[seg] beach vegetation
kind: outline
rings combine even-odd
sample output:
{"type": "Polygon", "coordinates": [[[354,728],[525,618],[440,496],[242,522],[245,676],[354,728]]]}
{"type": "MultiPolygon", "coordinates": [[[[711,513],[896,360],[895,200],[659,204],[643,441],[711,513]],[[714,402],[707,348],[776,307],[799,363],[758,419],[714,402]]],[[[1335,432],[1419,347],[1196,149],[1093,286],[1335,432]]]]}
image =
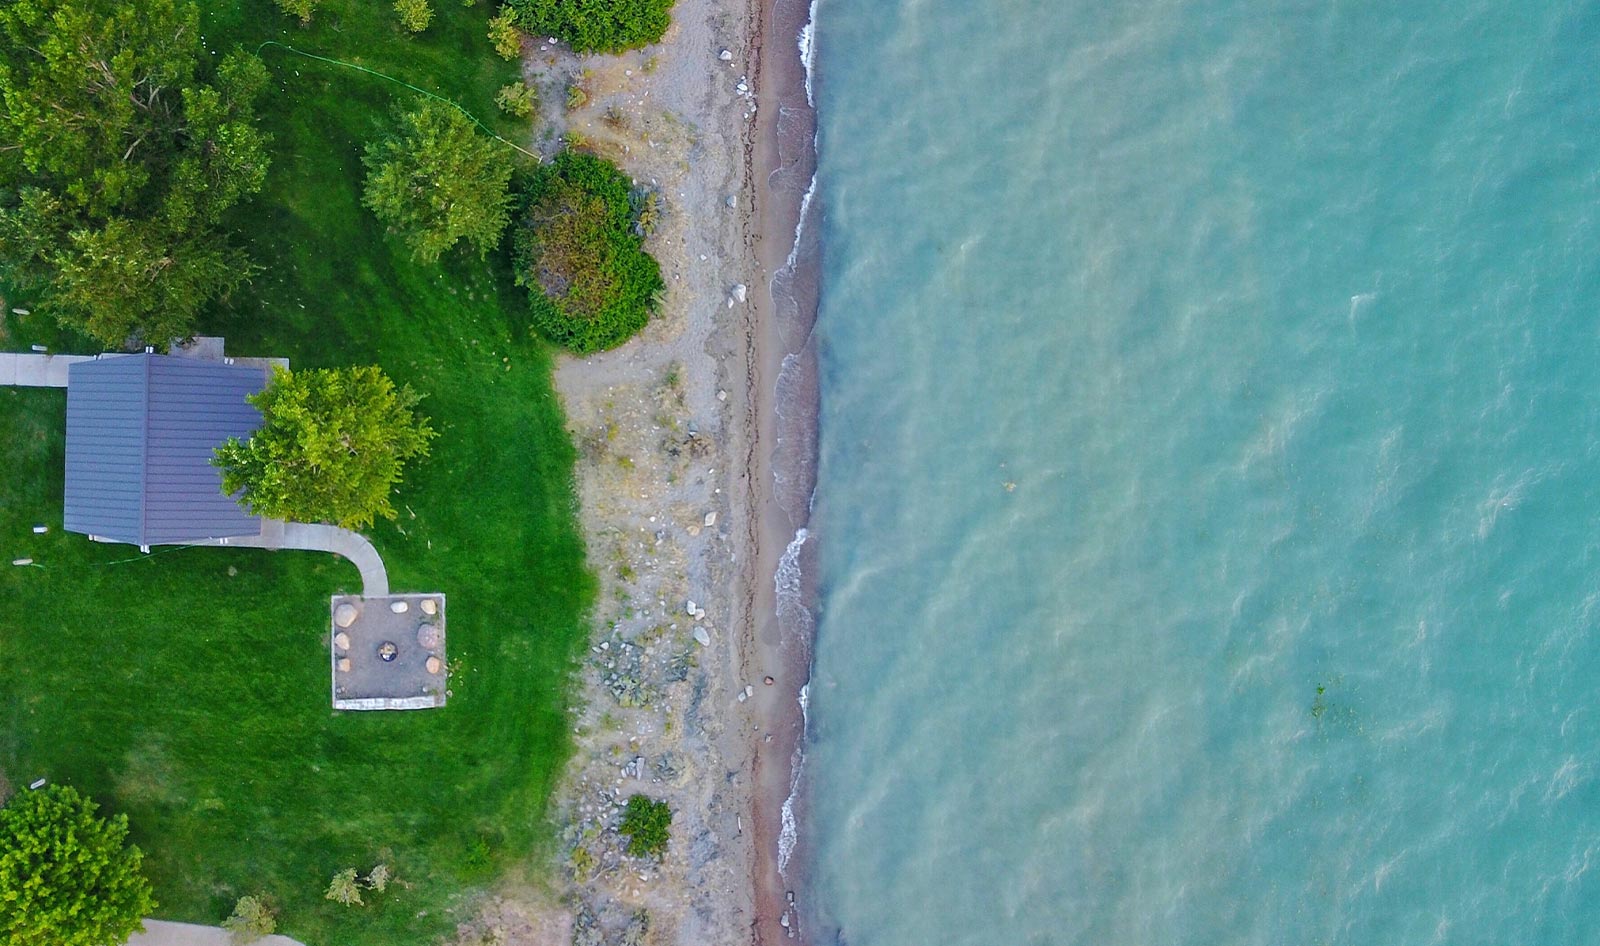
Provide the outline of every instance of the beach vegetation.
{"type": "Polygon", "coordinates": [[[416,108],[400,116],[400,130],[369,145],[363,158],[367,172],[363,203],[404,240],[417,262],[432,263],[462,240],[473,246],[481,258],[498,243],[509,219],[511,200],[509,186],[515,168],[509,148],[477,132],[471,120],[451,104],[427,99],[416,108]]]}
{"type": "Polygon", "coordinates": [[[503,112],[521,118],[530,117],[539,106],[539,96],[536,88],[524,81],[520,81],[505,85],[496,94],[495,100],[497,105],[503,112]]]}
{"type": "Polygon", "coordinates": [[[558,37],[579,53],[617,53],[659,42],[669,26],[673,0],[505,0],[504,9],[510,11],[519,27],[532,34],[558,37]]]}
{"type": "Polygon", "coordinates": [[[547,338],[577,353],[600,351],[622,344],[646,325],[664,286],[657,261],[643,250],[631,199],[631,183],[615,165],[598,157],[567,150],[532,175],[513,239],[516,280],[528,289],[534,324],[547,338]]]}
{"type": "Polygon", "coordinates": [[[427,455],[434,431],[415,408],[420,398],[407,386],[397,386],[376,366],[297,370],[275,369],[270,385],[248,399],[262,413],[263,425],[247,439],[231,438],[216,450],[215,465],[222,469],[224,489],[255,514],[298,522],[330,522],[353,530],[371,525],[376,517],[397,518],[389,496],[400,481],[406,462],[427,455]]]}
{"type": "Polygon", "coordinates": [[[258,59],[238,51],[214,60],[201,39],[197,5],[169,0],[29,0],[0,6],[0,192],[0,281],[35,298],[37,307],[72,329],[115,347],[146,340],[158,344],[189,335],[201,309],[237,289],[255,270],[245,252],[229,240],[223,225],[225,212],[263,187],[268,167],[267,136],[256,128],[255,104],[269,77],[258,59]]]}
{"type": "Polygon", "coordinates": [[[246,894],[238,899],[231,914],[225,919],[222,925],[229,932],[230,940],[239,946],[244,946],[276,932],[276,914],[263,898],[246,894]]]}
{"type": "Polygon", "coordinates": [[[98,816],[98,805],[69,786],[51,785],[42,789],[17,792],[0,811],[0,941],[12,946],[117,946],[142,927],[142,919],[155,908],[151,886],[141,871],[143,853],[127,841],[129,831],[126,815],[98,816]]]}
{"type": "Polygon", "coordinates": [[[629,838],[627,848],[629,854],[636,857],[657,857],[664,853],[670,841],[671,809],[665,800],[653,800],[643,794],[635,794],[628,799],[618,831],[629,838]]]}

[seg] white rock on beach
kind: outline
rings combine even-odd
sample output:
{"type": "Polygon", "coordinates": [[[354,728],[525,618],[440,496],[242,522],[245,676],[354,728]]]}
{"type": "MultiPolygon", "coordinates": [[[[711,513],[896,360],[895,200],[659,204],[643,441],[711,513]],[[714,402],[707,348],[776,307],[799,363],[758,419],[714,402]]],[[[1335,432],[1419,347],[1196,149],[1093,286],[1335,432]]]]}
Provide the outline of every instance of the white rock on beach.
{"type": "Polygon", "coordinates": [[[703,525],[706,527],[710,527],[714,526],[717,520],[717,511],[710,511],[704,516],[703,525]]]}
{"type": "Polygon", "coordinates": [[[692,600],[686,601],[685,609],[686,613],[693,617],[697,609],[697,604],[692,600]]]}
{"type": "Polygon", "coordinates": [[[726,62],[731,62],[733,58],[733,55],[731,51],[727,49],[722,49],[718,55],[719,60],[726,62]]]}
{"type": "Polygon", "coordinates": [[[702,626],[696,626],[693,631],[693,637],[701,646],[709,646],[710,642],[710,636],[708,631],[702,626]]]}

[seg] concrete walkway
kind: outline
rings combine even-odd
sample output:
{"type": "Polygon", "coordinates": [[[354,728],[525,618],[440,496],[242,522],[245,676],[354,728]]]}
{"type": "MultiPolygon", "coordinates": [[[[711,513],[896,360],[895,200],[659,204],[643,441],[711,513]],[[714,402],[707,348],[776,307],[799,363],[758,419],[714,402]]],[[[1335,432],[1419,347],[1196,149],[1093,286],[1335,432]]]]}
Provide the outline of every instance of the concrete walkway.
{"type": "MultiPolygon", "coordinates": [[[[144,919],[145,932],[134,934],[127,942],[126,946],[234,946],[227,930],[218,927],[144,919]]],[[[297,941],[285,936],[275,934],[253,941],[257,946],[304,946],[297,941]]]]}
{"type": "Polygon", "coordinates": [[[0,385],[65,388],[68,382],[68,369],[71,364],[96,359],[94,355],[62,355],[31,353],[0,353],[0,385]]]}
{"type": "Polygon", "coordinates": [[[321,551],[342,556],[357,566],[363,581],[363,597],[380,597],[389,595],[389,586],[385,565],[371,542],[359,533],[329,525],[286,522],[279,520],[263,520],[262,535],[224,538],[193,544],[218,546],[321,551]]]}

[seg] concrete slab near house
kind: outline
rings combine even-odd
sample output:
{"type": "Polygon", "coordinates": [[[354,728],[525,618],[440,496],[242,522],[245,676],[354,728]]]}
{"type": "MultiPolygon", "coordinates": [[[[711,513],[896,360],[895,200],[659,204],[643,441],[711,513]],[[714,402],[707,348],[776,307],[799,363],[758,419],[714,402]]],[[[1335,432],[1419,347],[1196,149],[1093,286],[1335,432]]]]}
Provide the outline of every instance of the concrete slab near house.
{"type": "Polygon", "coordinates": [[[332,696],[335,710],[400,710],[433,708],[446,705],[447,677],[445,596],[441,594],[403,594],[382,596],[334,596],[330,602],[331,632],[332,696]]]}
{"type": "Polygon", "coordinates": [[[68,386],[69,369],[72,365],[97,360],[97,355],[67,355],[28,353],[0,353],[0,385],[12,386],[64,388],[68,386]]]}
{"type": "MultiPolygon", "coordinates": [[[[126,946],[235,946],[228,931],[219,927],[146,919],[144,932],[135,934],[127,941],[126,946]]],[[[282,935],[274,934],[251,942],[256,946],[305,946],[298,941],[282,935]]]]}

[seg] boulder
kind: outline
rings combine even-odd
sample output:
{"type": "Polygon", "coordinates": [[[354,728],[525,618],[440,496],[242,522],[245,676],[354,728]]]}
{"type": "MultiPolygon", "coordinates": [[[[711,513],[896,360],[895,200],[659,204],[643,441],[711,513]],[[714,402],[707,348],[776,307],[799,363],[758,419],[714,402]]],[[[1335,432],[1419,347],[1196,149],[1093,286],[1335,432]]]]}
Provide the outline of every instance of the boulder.
{"type": "Polygon", "coordinates": [[[350,640],[347,634],[341,631],[335,635],[333,642],[335,647],[341,651],[345,651],[349,649],[350,645],[350,640]]]}
{"type": "Polygon", "coordinates": [[[409,606],[407,602],[403,601],[395,601],[390,604],[390,610],[395,614],[405,613],[409,610],[409,606]]]}
{"type": "Polygon", "coordinates": [[[437,613],[438,609],[438,604],[436,600],[431,598],[425,598],[420,603],[420,608],[424,614],[433,615],[437,613]]]}
{"type": "Polygon", "coordinates": [[[436,675],[441,671],[443,665],[439,658],[435,656],[429,656],[425,663],[425,667],[428,673],[436,675]]]}
{"type": "Polygon", "coordinates": [[[426,623],[419,626],[417,632],[418,645],[428,650],[435,650],[440,644],[440,635],[437,625],[426,623]]]}
{"type": "Polygon", "coordinates": [[[336,666],[337,666],[338,671],[342,673],[349,672],[351,668],[351,660],[347,657],[343,657],[338,659],[336,666]]]}
{"type": "Polygon", "coordinates": [[[354,623],[358,615],[358,609],[350,603],[341,603],[334,610],[334,621],[337,626],[343,628],[348,628],[354,623]]]}

